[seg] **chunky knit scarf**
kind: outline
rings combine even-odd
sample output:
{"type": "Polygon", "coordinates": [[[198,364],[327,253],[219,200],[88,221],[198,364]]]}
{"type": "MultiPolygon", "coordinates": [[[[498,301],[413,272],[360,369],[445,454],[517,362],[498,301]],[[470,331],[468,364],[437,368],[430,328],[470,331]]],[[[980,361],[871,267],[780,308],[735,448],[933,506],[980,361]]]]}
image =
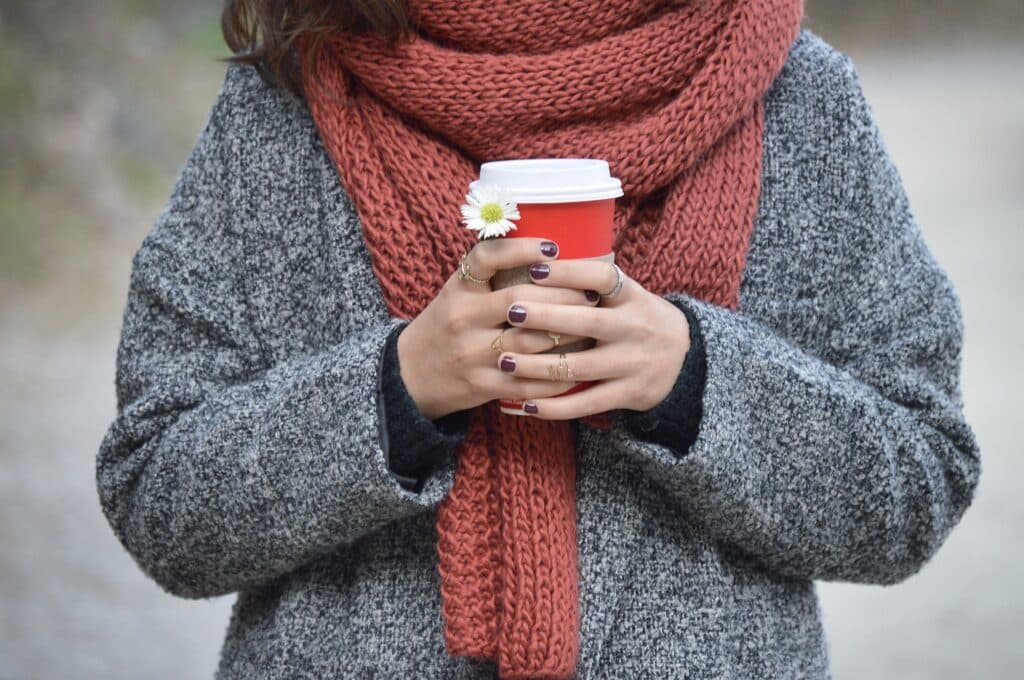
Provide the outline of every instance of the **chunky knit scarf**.
{"type": "MultiPolygon", "coordinates": [[[[308,104],[326,148],[361,219],[364,239],[391,315],[412,319],[433,299],[477,237],[459,222],[459,206],[482,161],[525,157],[593,157],[607,160],[625,190],[616,212],[615,262],[653,294],[680,291],[734,309],[760,191],[764,94],[785,60],[803,14],[802,0],[564,0],[421,0],[414,2],[415,34],[392,50],[377,35],[333,35],[303,75],[308,104]]],[[[570,422],[504,415],[493,401],[474,410],[467,435],[458,450],[454,486],[439,506],[436,524],[447,652],[494,659],[503,678],[568,677],[575,668],[579,647],[575,445],[570,422]]],[[[607,412],[583,419],[599,429],[613,425],[607,412]]]]}

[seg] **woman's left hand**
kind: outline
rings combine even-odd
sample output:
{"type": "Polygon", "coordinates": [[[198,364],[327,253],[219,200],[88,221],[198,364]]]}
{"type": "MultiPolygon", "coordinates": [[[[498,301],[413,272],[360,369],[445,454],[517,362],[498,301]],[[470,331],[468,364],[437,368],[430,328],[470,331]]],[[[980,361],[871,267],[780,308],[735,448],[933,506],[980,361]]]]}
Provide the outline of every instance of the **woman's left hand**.
{"type": "MultiPolygon", "coordinates": [[[[671,302],[647,290],[623,272],[624,282],[618,294],[601,300],[599,306],[565,305],[523,301],[510,306],[506,317],[512,326],[594,338],[596,345],[587,350],[565,354],[574,381],[601,381],[589,388],[570,395],[534,399],[527,403],[536,405],[535,417],[553,420],[567,420],[621,408],[643,411],[652,408],[668,396],[682,368],[690,343],[690,332],[686,316],[671,302]]],[[[618,278],[614,267],[606,261],[575,259],[552,261],[531,266],[531,279],[536,284],[610,293],[618,278]]],[[[512,375],[523,379],[550,380],[549,367],[558,363],[558,353],[530,354],[503,352],[498,358],[498,367],[507,371],[511,363],[501,361],[510,356],[514,361],[512,375]]]]}

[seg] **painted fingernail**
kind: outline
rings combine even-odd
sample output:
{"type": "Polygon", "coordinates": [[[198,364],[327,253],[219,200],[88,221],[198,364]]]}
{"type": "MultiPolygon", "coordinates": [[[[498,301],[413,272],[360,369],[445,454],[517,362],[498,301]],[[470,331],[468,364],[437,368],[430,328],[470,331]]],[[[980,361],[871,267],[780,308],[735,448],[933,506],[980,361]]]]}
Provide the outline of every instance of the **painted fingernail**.
{"type": "Polygon", "coordinates": [[[513,372],[516,367],[516,362],[514,358],[510,357],[504,357],[501,359],[500,366],[501,370],[507,372],[513,372]]]}
{"type": "Polygon", "coordinates": [[[594,290],[588,289],[585,291],[585,295],[588,301],[595,302],[600,299],[600,294],[594,290]]]}
{"type": "Polygon", "coordinates": [[[509,310],[507,315],[510,322],[515,323],[520,323],[526,320],[527,311],[522,305],[512,305],[509,310]]]}
{"type": "Polygon", "coordinates": [[[558,248],[557,244],[551,241],[545,241],[540,244],[540,249],[543,255],[548,257],[552,257],[556,256],[558,252],[558,248]]]}
{"type": "Polygon", "coordinates": [[[526,413],[533,414],[537,414],[539,410],[537,405],[533,402],[524,402],[523,409],[526,413]]]}
{"type": "Polygon", "coordinates": [[[546,264],[539,263],[537,264],[533,264],[530,268],[530,274],[533,279],[544,279],[550,274],[550,267],[546,264]]]}

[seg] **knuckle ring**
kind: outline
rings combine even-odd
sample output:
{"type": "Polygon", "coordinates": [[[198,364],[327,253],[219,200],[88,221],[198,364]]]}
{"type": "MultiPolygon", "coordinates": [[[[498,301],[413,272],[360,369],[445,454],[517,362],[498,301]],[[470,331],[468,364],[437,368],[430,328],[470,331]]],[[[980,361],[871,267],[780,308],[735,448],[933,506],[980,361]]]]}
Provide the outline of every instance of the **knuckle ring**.
{"type": "Polygon", "coordinates": [[[460,258],[458,272],[459,279],[462,280],[468,279],[476,283],[483,284],[490,284],[490,279],[480,279],[471,275],[468,258],[469,252],[463,254],[460,258]]]}
{"type": "Polygon", "coordinates": [[[558,347],[560,343],[560,334],[556,334],[549,331],[547,331],[547,335],[554,341],[554,347],[558,347]]]}
{"type": "Polygon", "coordinates": [[[509,329],[505,328],[506,329],[502,329],[498,336],[491,343],[490,347],[500,353],[504,352],[505,350],[502,345],[502,337],[504,332],[509,329]]]}
{"type": "Polygon", "coordinates": [[[607,293],[602,293],[601,297],[605,299],[610,299],[619,294],[624,282],[624,275],[620,267],[616,264],[612,262],[612,266],[616,269],[617,278],[616,282],[611,291],[607,293]]]}

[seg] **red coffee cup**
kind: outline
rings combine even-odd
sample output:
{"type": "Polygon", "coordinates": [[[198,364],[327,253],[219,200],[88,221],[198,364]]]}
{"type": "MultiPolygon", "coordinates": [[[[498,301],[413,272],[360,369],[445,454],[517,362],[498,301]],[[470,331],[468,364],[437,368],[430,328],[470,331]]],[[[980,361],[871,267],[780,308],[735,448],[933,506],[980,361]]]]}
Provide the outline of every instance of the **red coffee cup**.
{"type": "MultiPolygon", "coordinates": [[[[539,237],[555,241],[559,248],[558,259],[599,259],[613,263],[614,215],[615,199],[623,195],[620,179],[611,177],[607,161],[595,159],[558,158],[497,161],[481,164],[480,178],[469,185],[471,189],[487,186],[503,189],[517,204],[521,218],[515,221],[516,227],[502,238],[539,237]]],[[[531,281],[528,266],[497,272],[490,281],[494,290],[531,281]]],[[[582,341],[560,345],[542,353],[555,355],[585,350],[596,344],[591,337],[582,341]]],[[[524,415],[523,400],[499,399],[499,408],[505,414],[524,415]]],[[[596,381],[582,381],[557,396],[562,396],[590,388],[596,381]]],[[[559,370],[560,379],[567,380],[565,370],[559,370]]],[[[552,367],[557,366],[557,361],[552,359],[552,367]]]]}

